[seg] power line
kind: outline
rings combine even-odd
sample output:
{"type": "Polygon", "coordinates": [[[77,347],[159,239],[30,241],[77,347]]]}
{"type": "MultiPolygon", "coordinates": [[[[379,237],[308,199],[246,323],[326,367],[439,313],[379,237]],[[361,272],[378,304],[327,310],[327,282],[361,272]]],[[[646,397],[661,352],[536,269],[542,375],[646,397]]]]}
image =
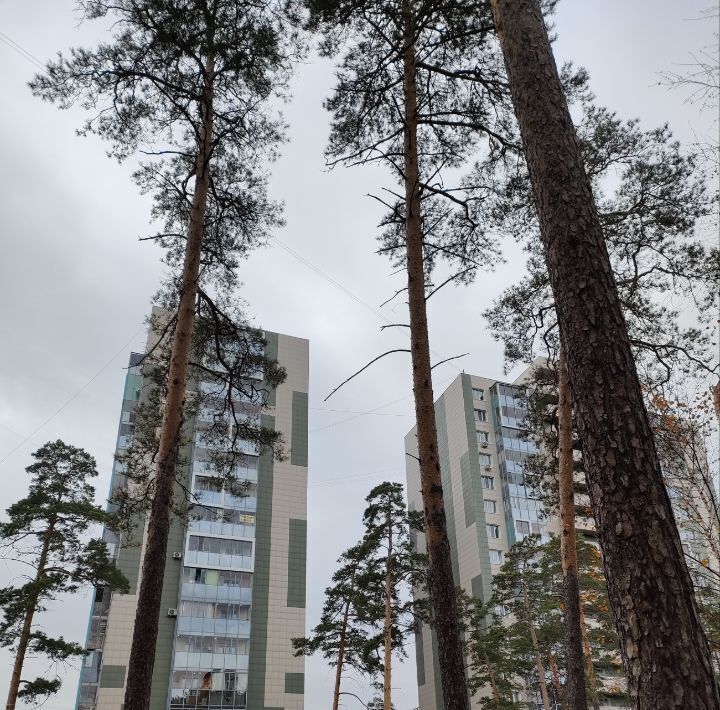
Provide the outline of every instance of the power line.
{"type": "Polygon", "coordinates": [[[45,69],[44,64],[35,56],[3,32],[0,32],[0,40],[19,55],[40,69],[45,69]]]}
{"type": "Polygon", "coordinates": [[[273,241],[299,261],[315,272],[334,286],[343,292],[353,300],[371,312],[384,322],[389,323],[390,321],[383,313],[370,304],[363,300],[340,283],[334,279],[321,269],[292,249],[276,237],[271,237],[273,241]]]}
{"type": "MultiPolygon", "coordinates": [[[[365,301],[330,276],[324,271],[292,249],[276,237],[271,237],[271,240],[290,254],[299,261],[319,275],[344,293],[353,300],[371,312],[382,321],[387,324],[391,324],[391,320],[383,313],[370,304],[365,301]]],[[[430,349],[431,353],[442,360],[446,360],[443,356],[439,355],[436,351],[430,349]]],[[[450,365],[455,368],[459,372],[463,371],[455,365],[450,365]]]]}
{"type": "Polygon", "coordinates": [[[115,359],[125,352],[130,345],[140,333],[144,331],[145,326],[142,326],[139,330],[135,332],[129,340],[79,389],[71,396],[49,417],[5,455],[0,461],[0,465],[4,462],[14,453],[30,440],[51,421],[57,416],[83,392],[90,386],[95,379],[110,366],[115,359]]]}
{"type": "MultiPolygon", "coordinates": [[[[375,408],[329,424],[309,430],[309,434],[325,430],[357,419],[363,416],[376,414],[380,410],[397,403],[404,401],[413,397],[412,393],[409,394],[381,405],[375,408]]],[[[454,375],[437,383],[438,386],[446,383],[455,378],[454,375]]]]}
{"type": "Polygon", "coordinates": [[[370,411],[360,411],[314,407],[309,407],[310,411],[315,411],[339,413],[359,415],[389,416],[396,417],[402,417],[413,416],[409,413],[386,413],[370,411]]]}

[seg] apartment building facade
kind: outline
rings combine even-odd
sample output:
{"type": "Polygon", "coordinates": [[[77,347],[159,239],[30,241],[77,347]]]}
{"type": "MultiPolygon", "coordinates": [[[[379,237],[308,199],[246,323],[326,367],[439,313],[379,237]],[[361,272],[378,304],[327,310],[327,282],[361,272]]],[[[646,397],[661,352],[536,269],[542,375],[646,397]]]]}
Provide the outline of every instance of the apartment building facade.
{"type": "MultiPolygon", "coordinates": [[[[291,638],[305,634],[305,574],[307,523],[308,341],[266,331],[266,354],[277,359],[287,372],[286,381],[269,392],[267,406],[258,414],[262,425],[281,431],[288,454],[281,462],[246,441],[237,478],[249,482],[244,496],[236,496],[218,486],[208,464],[207,442],[203,438],[204,413],[202,407],[195,420],[187,425],[193,431],[180,475],[201,504],[187,521],[176,519],[172,522],[165,569],[156,571],[164,577],[160,623],[155,659],[150,707],[154,710],[180,710],[202,708],[222,710],[302,710],[304,706],[304,659],[293,656],[291,638]]],[[[104,537],[131,586],[128,594],[109,594],[103,588],[95,591],[86,643],[89,652],[82,667],[75,710],[121,710],[141,572],[145,529],[142,523],[135,540],[129,542],[106,530],[104,537]]],[[[141,355],[132,353],[126,378],[116,450],[119,455],[131,444],[135,413],[147,387],[140,367],[141,355]]],[[[116,461],[110,489],[124,484],[123,465],[116,461]]],[[[202,391],[203,382],[192,384],[202,391]]]]}

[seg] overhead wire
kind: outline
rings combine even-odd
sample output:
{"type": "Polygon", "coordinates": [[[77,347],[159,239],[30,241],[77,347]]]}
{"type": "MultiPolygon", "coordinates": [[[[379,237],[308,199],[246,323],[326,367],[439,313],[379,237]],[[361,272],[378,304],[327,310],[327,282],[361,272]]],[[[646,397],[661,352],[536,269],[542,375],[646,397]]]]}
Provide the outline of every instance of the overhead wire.
{"type": "MultiPolygon", "coordinates": [[[[365,301],[334,279],[321,269],[289,247],[275,236],[270,239],[299,261],[315,272],[334,286],[342,291],[353,300],[371,312],[378,318],[386,324],[391,324],[391,320],[383,313],[370,304],[365,301]]],[[[430,349],[431,354],[443,361],[447,360],[435,351],[430,349]]],[[[448,363],[460,373],[463,370],[452,363],[448,363]]]]}
{"type": "Polygon", "coordinates": [[[143,326],[132,335],[132,336],[89,380],[72,395],[51,415],[46,419],[28,435],[25,437],[0,460],[0,465],[4,462],[14,453],[30,440],[57,416],[68,406],[98,378],[122,353],[127,351],[127,349],[137,336],[145,330],[145,326],[143,326]]]}
{"type": "Polygon", "coordinates": [[[22,57],[40,69],[45,69],[44,65],[41,60],[12,39],[6,34],[0,31],[0,39],[3,43],[22,57]]]}

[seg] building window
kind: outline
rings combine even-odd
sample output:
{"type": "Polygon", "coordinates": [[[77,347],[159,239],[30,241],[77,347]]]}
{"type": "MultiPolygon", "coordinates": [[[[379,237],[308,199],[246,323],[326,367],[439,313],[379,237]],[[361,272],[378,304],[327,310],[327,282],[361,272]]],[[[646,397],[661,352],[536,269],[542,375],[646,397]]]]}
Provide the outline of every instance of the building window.
{"type": "Polygon", "coordinates": [[[516,526],[516,530],[519,534],[524,536],[530,534],[530,524],[528,521],[520,520],[516,520],[515,524],[516,526]]]}
{"type": "Polygon", "coordinates": [[[183,600],[180,602],[179,615],[181,617],[208,618],[232,620],[248,620],[250,609],[248,605],[194,601],[183,600]]]}
{"type": "Polygon", "coordinates": [[[494,483],[494,478],[491,476],[482,476],[482,485],[483,489],[489,490],[493,490],[495,488],[494,483]]]}
{"type": "Polygon", "coordinates": [[[490,549],[489,552],[490,560],[491,564],[502,564],[503,560],[503,555],[502,551],[498,550],[490,549]]]}
{"type": "Polygon", "coordinates": [[[486,499],[484,501],[484,512],[492,514],[496,513],[496,500],[486,499]]]}
{"type": "Polygon", "coordinates": [[[500,526],[493,524],[486,524],[486,533],[488,538],[495,539],[500,539],[500,526]]]}
{"type": "Polygon", "coordinates": [[[194,482],[194,486],[193,490],[196,492],[206,491],[219,493],[222,489],[222,485],[220,481],[215,478],[208,478],[200,476],[196,476],[194,482]]]}
{"type": "Polygon", "coordinates": [[[484,399],[484,389],[478,388],[472,388],[472,391],[473,399],[481,401],[485,400],[484,399]]]}
{"type": "Polygon", "coordinates": [[[487,445],[489,442],[489,433],[485,431],[476,431],[477,440],[478,444],[483,445],[487,445]]]}
{"type": "Polygon", "coordinates": [[[480,423],[487,423],[487,414],[485,410],[481,409],[474,409],[475,422],[480,423]]]}
{"type": "Polygon", "coordinates": [[[492,464],[492,460],[490,455],[485,453],[480,453],[479,456],[480,464],[484,466],[491,466],[492,464]]]}
{"type": "Polygon", "coordinates": [[[189,538],[189,544],[188,548],[190,551],[205,552],[215,554],[250,557],[252,554],[252,543],[247,541],[232,539],[209,537],[204,537],[192,535],[189,538]]]}

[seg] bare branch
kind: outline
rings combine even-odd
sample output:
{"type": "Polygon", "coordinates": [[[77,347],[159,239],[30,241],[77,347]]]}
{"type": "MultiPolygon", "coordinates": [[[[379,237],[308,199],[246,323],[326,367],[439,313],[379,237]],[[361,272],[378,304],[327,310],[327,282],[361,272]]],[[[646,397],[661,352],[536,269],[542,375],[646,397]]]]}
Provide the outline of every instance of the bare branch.
{"type": "Polygon", "coordinates": [[[373,359],[331,391],[329,395],[325,397],[323,401],[326,401],[343,386],[360,374],[374,363],[390,354],[402,352],[403,353],[410,353],[410,349],[394,349],[384,353],[373,359]]]}

